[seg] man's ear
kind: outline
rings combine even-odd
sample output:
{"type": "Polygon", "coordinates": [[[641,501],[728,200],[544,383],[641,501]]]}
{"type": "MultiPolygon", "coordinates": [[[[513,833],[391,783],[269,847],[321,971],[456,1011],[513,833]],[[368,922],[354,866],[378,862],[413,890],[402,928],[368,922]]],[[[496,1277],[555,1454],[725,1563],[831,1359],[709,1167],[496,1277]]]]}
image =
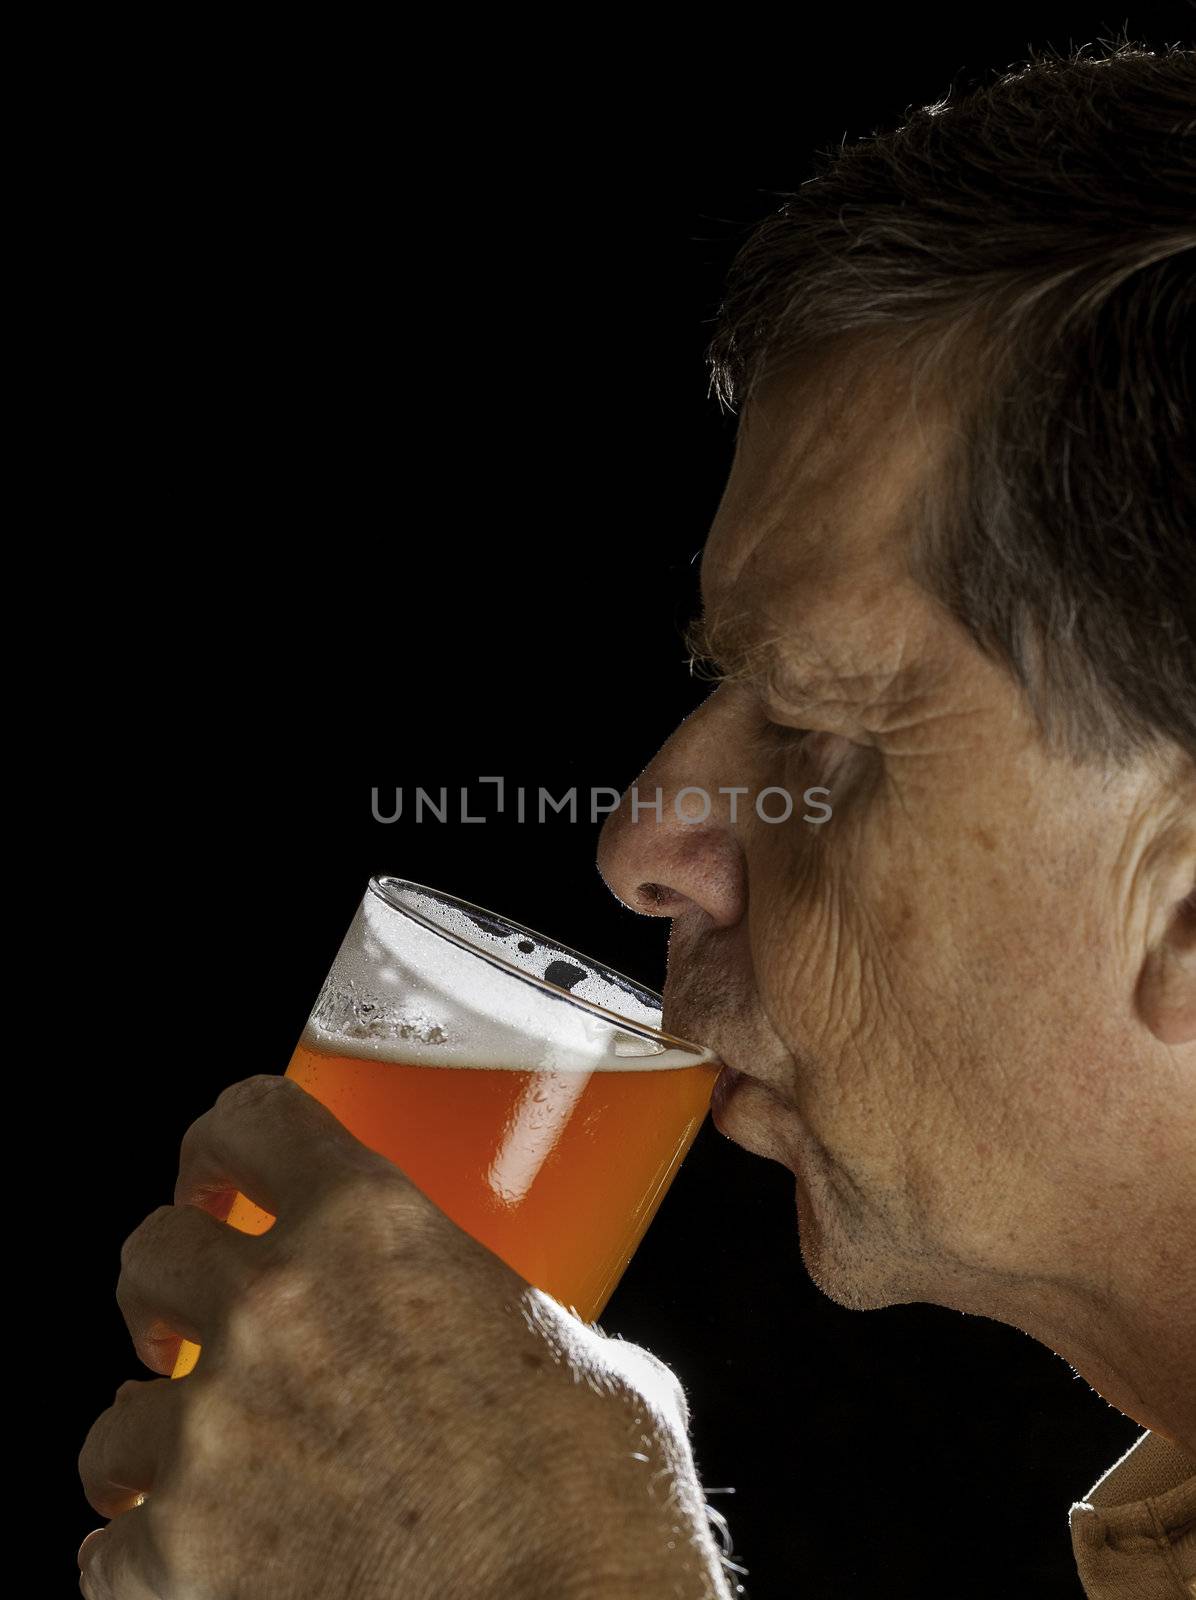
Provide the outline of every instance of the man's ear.
{"type": "Polygon", "coordinates": [[[1196,1039],[1196,892],[1195,888],[1173,907],[1167,921],[1146,956],[1139,977],[1136,1000],[1139,1016],[1161,1042],[1171,1045],[1189,1043],[1196,1039]]]}

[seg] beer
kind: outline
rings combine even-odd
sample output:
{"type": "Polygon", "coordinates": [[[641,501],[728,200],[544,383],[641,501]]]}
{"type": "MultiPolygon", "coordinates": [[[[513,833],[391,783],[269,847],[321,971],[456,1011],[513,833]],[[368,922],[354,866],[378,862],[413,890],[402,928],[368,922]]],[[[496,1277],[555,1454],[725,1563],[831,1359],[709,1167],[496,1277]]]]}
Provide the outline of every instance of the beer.
{"type": "MultiPolygon", "coordinates": [[[[391,1160],[453,1220],[531,1282],[592,1321],[601,1313],[705,1117],[719,1064],[708,1053],[658,1032],[658,996],[521,927],[414,884],[382,879],[401,903],[377,907],[368,893],[286,1071],[370,1148],[391,1160]],[[473,925],[463,934],[461,910],[473,925]]],[[[246,1232],[262,1233],[274,1219],[239,1194],[226,1220],[246,1232]]],[[[191,1370],[199,1348],[184,1341],[173,1376],[191,1370]]]]}

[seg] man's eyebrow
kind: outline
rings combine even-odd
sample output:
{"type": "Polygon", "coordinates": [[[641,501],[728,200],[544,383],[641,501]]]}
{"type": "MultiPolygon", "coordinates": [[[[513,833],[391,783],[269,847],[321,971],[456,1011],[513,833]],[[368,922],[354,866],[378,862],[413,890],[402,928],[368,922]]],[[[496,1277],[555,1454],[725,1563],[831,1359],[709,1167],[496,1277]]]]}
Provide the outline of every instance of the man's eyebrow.
{"type": "Polygon", "coordinates": [[[775,641],[750,642],[734,622],[726,619],[718,621],[703,613],[689,621],[681,636],[689,655],[688,662],[691,676],[713,682],[748,682],[766,678],[776,655],[775,641]]]}
{"type": "Polygon", "coordinates": [[[862,707],[875,701],[879,695],[889,698],[911,678],[913,668],[896,673],[863,670],[841,658],[833,660],[809,637],[792,628],[765,638],[752,639],[742,620],[734,615],[714,616],[704,613],[687,624],[682,636],[689,653],[690,676],[717,683],[745,683],[769,691],[793,707],[833,704],[862,707]]]}

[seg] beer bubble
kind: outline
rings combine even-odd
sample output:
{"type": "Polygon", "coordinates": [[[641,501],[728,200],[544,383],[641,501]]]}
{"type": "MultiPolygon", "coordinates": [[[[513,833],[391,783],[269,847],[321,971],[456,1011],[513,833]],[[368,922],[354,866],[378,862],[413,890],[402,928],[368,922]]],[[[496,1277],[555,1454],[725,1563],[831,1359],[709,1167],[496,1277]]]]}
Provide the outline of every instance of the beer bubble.
{"type": "Polygon", "coordinates": [[[314,1007],[303,1038],[309,1049],[401,1064],[514,1070],[552,1075],[675,1069],[701,1062],[701,1052],[654,1035],[661,1025],[659,997],[634,981],[516,923],[406,880],[383,878],[373,880],[314,1007]]]}

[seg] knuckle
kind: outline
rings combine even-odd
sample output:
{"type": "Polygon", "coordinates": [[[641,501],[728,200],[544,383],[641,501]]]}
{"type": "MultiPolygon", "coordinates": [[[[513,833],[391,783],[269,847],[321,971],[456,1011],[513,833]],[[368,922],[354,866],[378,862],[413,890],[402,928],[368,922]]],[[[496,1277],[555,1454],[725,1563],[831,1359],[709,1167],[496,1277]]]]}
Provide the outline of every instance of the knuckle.
{"type": "Polygon", "coordinates": [[[397,1178],[397,1170],[389,1163],[384,1164],[370,1152],[363,1150],[363,1159],[347,1168],[328,1190],[329,1202],[350,1205],[359,1202],[363,1204],[394,1205],[402,1198],[403,1184],[397,1178]]]}
{"type": "Polygon", "coordinates": [[[104,1420],[108,1413],[104,1412],[91,1426],[77,1457],[77,1469],[86,1489],[93,1473],[98,1445],[104,1420]]]}
{"type": "Polygon", "coordinates": [[[255,1406],[266,1410],[290,1393],[295,1383],[305,1384],[312,1369],[331,1359],[330,1332],[346,1312],[343,1299],[330,1291],[317,1272],[296,1261],[276,1263],[257,1273],[227,1310],[221,1335],[222,1347],[232,1367],[255,1386],[255,1406]]]}
{"type": "Polygon", "coordinates": [[[120,1384],[115,1393],[113,1404],[113,1410],[121,1410],[126,1411],[150,1385],[141,1380],[127,1379],[120,1384]]]}
{"type": "Polygon", "coordinates": [[[298,1089],[294,1081],[277,1074],[257,1074],[228,1085],[216,1099],[215,1108],[223,1112],[241,1110],[252,1107],[278,1094],[287,1095],[298,1089]]]}
{"type": "Polygon", "coordinates": [[[436,1208],[391,1164],[364,1150],[365,1159],[346,1169],[323,1193],[313,1211],[313,1221],[322,1229],[337,1230],[351,1226],[355,1238],[388,1242],[411,1241],[428,1227],[436,1208]]]}
{"type": "Polygon", "coordinates": [[[271,1334],[299,1319],[310,1301],[315,1283],[315,1276],[301,1260],[286,1258],[266,1262],[245,1282],[229,1310],[228,1319],[230,1332],[243,1334],[256,1343],[265,1331],[271,1334]]]}
{"type": "Polygon", "coordinates": [[[144,1218],[125,1240],[121,1248],[121,1265],[126,1268],[137,1262],[147,1249],[151,1248],[178,1209],[172,1205],[166,1204],[158,1207],[144,1218]]]}
{"type": "Polygon", "coordinates": [[[194,1151],[197,1145],[202,1143],[211,1124],[210,1120],[213,1114],[210,1110],[202,1114],[191,1123],[185,1131],[180,1144],[180,1154],[183,1161],[187,1160],[194,1151]]]}
{"type": "Polygon", "coordinates": [[[123,1384],[113,1403],[93,1423],[78,1457],[78,1470],[90,1500],[94,1503],[94,1497],[110,1476],[109,1467],[128,1404],[120,1399],[123,1384]]]}

